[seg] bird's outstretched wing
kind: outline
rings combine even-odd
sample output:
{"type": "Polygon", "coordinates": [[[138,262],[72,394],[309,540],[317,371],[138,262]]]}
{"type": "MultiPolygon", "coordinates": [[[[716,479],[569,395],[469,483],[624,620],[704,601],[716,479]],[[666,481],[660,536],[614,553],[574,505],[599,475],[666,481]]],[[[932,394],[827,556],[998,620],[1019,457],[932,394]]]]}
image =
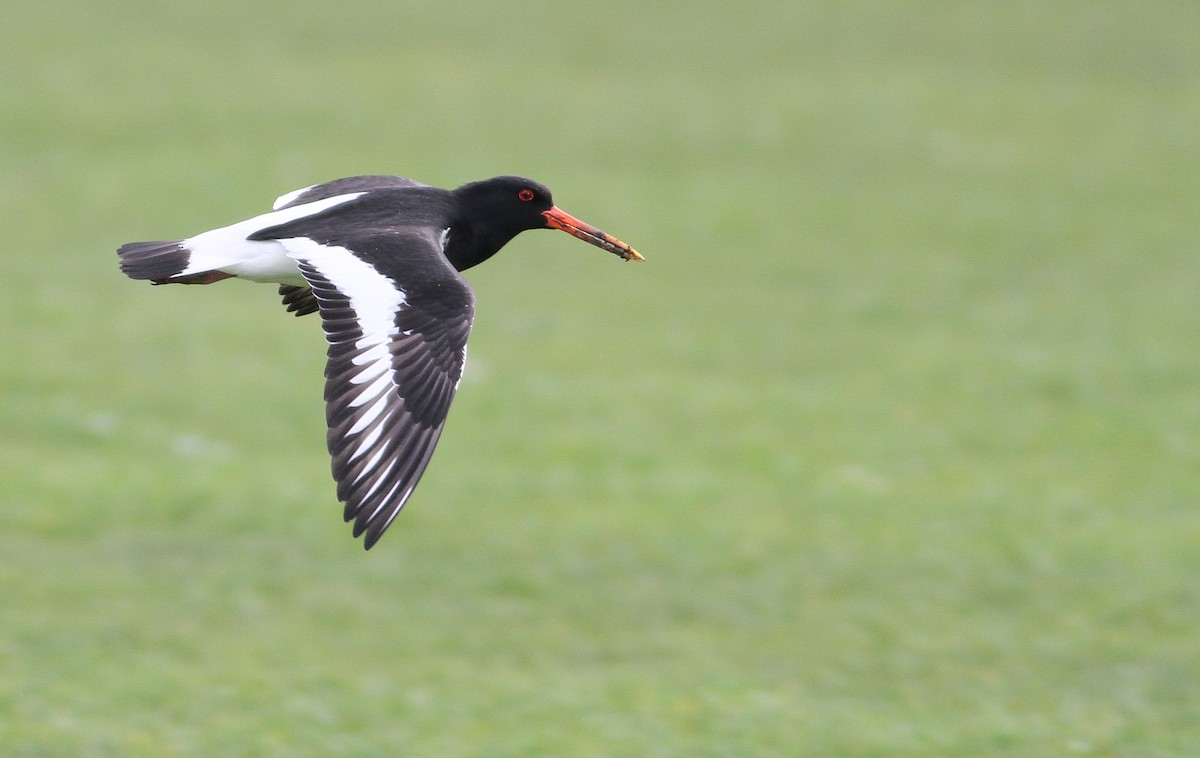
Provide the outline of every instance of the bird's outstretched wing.
{"type": "Polygon", "coordinates": [[[473,318],[474,296],[468,285],[441,254],[441,229],[394,229],[357,231],[340,239],[280,238],[315,295],[328,344],[325,393],[329,451],[339,499],[345,503],[345,520],[354,520],[354,536],[365,534],[364,547],[369,549],[386,530],[415,488],[433,453],[463,371],[466,345],[473,318]],[[386,269],[392,262],[405,266],[403,289],[386,269]],[[379,269],[356,254],[364,252],[377,263],[379,269]]]}

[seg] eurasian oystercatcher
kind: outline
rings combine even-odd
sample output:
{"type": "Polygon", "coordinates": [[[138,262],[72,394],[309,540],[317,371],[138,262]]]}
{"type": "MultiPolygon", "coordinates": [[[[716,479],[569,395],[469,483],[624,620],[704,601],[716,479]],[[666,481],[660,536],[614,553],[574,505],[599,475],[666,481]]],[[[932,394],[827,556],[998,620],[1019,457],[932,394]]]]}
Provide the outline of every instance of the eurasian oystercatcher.
{"type": "Polygon", "coordinates": [[[328,446],[339,500],[345,503],[344,520],[354,520],[353,536],[365,535],[364,548],[370,549],[392,522],[416,486],[433,453],[464,368],[466,343],[474,315],[474,293],[458,272],[485,261],[521,231],[542,228],[559,229],[627,260],[644,260],[631,246],[559,210],[546,187],[525,177],[501,176],[445,190],[396,176],[358,176],[322,183],[278,197],[271,212],[180,240],[129,243],[119,247],[120,267],[130,278],[160,283],[207,284],[233,277],[278,284],[286,308],[298,316],[319,311],[328,344],[325,392],[328,446]]]}

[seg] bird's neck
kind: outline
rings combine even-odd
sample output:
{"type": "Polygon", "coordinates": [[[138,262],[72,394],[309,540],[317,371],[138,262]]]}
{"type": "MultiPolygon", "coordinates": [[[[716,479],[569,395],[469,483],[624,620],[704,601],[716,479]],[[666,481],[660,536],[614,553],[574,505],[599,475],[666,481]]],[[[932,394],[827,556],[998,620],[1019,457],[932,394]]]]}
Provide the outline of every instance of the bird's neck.
{"type": "Polygon", "coordinates": [[[516,235],[499,230],[494,230],[486,234],[480,233],[479,228],[468,220],[463,220],[451,225],[444,251],[445,256],[459,272],[479,264],[496,254],[503,246],[516,235]]]}

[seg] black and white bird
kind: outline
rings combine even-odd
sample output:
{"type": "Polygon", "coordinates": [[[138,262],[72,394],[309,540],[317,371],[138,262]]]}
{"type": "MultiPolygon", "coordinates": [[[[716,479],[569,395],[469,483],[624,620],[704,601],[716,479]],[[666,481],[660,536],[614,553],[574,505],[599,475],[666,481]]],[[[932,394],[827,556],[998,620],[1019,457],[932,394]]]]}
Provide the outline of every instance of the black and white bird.
{"type": "Polygon", "coordinates": [[[328,344],[325,393],[329,451],[339,500],[345,503],[344,517],[369,550],[387,529],[415,488],[433,453],[464,368],[466,343],[474,315],[474,293],[458,272],[485,261],[521,231],[544,228],[559,229],[627,260],[644,260],[631,246],[557,209],[546,186],[525,178],[505,175],[446,190],[401,177],[380,175],[343,178],[288,193],[277,199],[271,212],[180,240],[129,243],[119,247],[120,267],[131,278],[159,283],[208,284],[233,277],[277,284],[286,308],[298,316],[319,311],[328,344]]]}

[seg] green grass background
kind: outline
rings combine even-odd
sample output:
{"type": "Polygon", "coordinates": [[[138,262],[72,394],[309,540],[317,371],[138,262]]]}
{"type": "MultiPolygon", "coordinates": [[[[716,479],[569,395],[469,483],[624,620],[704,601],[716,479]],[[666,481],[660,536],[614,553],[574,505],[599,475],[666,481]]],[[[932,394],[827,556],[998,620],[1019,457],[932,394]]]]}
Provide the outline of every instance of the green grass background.
{"type": "Polygon", "coordinates": [[[0,34],[0,590],[0,754],[7,756],[1018,756],[1200,755],[1200,44],[1200,5],[1183,2],[762,2],[756,3],[74,2],[8,7],[0,34]],[[390,171],[445,186],[510,171],[548,182],[562,207],[634,244],[649,262],[627,266],[562,234],[528,233],[469,276],[480,300],[467,375],[427,478],[382,543],[365,555],[341,522],[323,444],[323,342],[317,321],[286,316],[271,289],[241,283],[155,289],[121,277],[113,249],[129,240],[184,236],[264,210],[278,193],[332,177],[390,171]]]}

